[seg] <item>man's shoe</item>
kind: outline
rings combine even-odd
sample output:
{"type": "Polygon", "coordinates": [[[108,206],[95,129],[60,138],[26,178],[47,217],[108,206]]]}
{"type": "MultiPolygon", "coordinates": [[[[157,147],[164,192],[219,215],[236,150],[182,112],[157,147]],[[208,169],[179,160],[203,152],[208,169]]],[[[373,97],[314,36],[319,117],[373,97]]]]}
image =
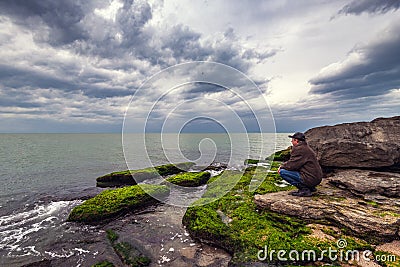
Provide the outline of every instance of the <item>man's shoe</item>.
{"type": "Polygon", "coordinates": [[[298,196],[298,195],[300,192],[300,190],[296,190],[298,191],[292,191],[288,193],[293,196],[298,196]]]}
{"type": "Polygon", "coordinates": [[[293,196],[304,197],[308,197],[312,196],[312,192],[308,188],[304,188],[302,189],[301,189],[297,191],[291,191],[289,194],[293,196]]]}
{"type": "Polygon", "coordinates": [[[311,193],[310,189],[306,188],[308,189],[304,189],[300,190],[301,191],[297,194],[296,195],[296,196],[303,197],[311,197],[312,195],[312,191],[311,193]]]}
{"type": "Polygon", "coordinates": [[[318,190],[314,187],[310,187],[312,188],[309,188],[311,192],[316,192],[318,190]]]}

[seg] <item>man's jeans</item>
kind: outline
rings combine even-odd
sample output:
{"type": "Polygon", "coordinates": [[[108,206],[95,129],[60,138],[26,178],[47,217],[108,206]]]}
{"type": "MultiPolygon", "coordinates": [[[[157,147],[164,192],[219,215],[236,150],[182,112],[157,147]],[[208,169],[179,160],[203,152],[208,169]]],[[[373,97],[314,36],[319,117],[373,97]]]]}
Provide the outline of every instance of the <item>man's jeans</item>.
{"type": "Polygon", "coordinates": [[[300,173],[296,171],[289,171],[284,169],[280,169],[280,176],[286,181],[292,185],[297,187],[299,184],[303,184],[303,182],[301,178],[300,173]]]}

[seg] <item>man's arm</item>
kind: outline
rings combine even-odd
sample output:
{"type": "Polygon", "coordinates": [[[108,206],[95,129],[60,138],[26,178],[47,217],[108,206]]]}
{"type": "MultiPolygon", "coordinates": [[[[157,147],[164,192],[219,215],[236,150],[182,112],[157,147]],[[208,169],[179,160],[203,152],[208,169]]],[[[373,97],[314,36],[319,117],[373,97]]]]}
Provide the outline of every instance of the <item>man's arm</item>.
{"type": "Polygon", "coordinates": [[[298,149],[293,149],[292,152],[290,159],[282,164],[281,167],[282,168],[291,171],[297,171],[305,164],[306,160],[298,149]]]}

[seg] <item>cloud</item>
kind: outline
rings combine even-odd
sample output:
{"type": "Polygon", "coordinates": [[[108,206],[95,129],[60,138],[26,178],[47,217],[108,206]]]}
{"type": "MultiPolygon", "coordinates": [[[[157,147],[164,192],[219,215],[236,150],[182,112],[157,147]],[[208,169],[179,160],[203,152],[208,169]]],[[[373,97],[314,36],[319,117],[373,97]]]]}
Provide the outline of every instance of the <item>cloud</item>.
{"type": "MultiPolygon", "coordinates": [[[[93,4],[101,4],[101,1],[88,1],[87,3],[80,1],[67,1],[35,0],[27,1],[21,0],[17,0],[13,1],[1,1],[0,6],[1,14],[12,18],[15,23],[22,25],[32,30],[35,34],[35,39],[48,42],[55,46],[68,44],[78,40],[85,40],[88,38],[88,34],[82,22],[86,12],[94,8],[93,4]]],[[[103,1],[103,5],[107,2],[103,1]]]]}
{"type": "Polygon", "coordinates": [[[384,32],[374,40],[366,44],[359,44],[351,51],[344,60],[330,65],[322,69],[319,74],[314,77],[309,81],[312,86],[310,92],[316,94],[329,94],[341,98],[357,98],[385,94],[389,93],[392,90],[400,88],[400,28],[399,24],[395,24],[384,32]]]}
{"type": "MultiPolygon", "coordinates": [[[[245,44],[243,37],[237,36],[233,28],[229,28],[222,32],[216,32],[212,35],[205,35],[179,22],[172,23],[158,13],[162,8],[162,3],[137,0],[91,1],[69,0],[63,1],[37,0],[27,1],[18,0],[14,1],[0,1],[0,55],[3,60],[0,66],[0,109],[7,118],[21,119],[25,117],[51,120],[55,119],[66,122],[108,122],[113,124],[115,119],[122,120],[124,109],[129,102],[130,96],[140,87],[141,83],[162,69],[179,63],[193,61],[216,61],[230,65],[246,73],[253,65],[274,56],[279,51],[272,49],[260,49],[245,44]],[[155,23],[162,18],[163,23],[155,23]]],[[[179,99],[197,99],[206,94],[221,93],[219,87],[201,87],[181,92],[179,99]]],[[[154,94],[166,87],[151,88],[154,92],[146,91],[137,103],[137,116],[144,116],[143,107],[152,104],[154,94]]],[[[170,106],[160,104],[160,117],[165,116],[161,111],[167,111],[170,106]]],[[[200,74],[193,70],[188,77],[194,77],[200,74]]]]}
{"type": "Polygon", "coordinates": [[[343,7],[338,13],[339,14],[348,14],[359,15],[364,12],[373,14],[380,13],[385,13],[390,11],[399,9],[400,5],[400,2],[397,0],[353,0],[353,1],[343,7]]]}
{"type": "MultiPolygon", "coordinates": [[[[338,2],[300,1],[291,4],[280,1],[257,2],[251,1],[232,1],[229,5],[224,2],[204,1],[187,2],[150,0],[98,0],[88,1],[76,0],[54,1],[49,0],[11,1],[0,1],[0,104],[1,118],[7,118],[7,123],[13,118],[19,122],[30,120],[40,126],[65,128],[56,120],[79,130],[80,126],[93,124],[95,129],[100,129],[100,124],[116,126],[121,121],[132,94],[140,90],[133,101],[132,115],[139,120],[147,116],[146,109],[158,100],[157,107],[152,116],[157,123],[168,115],[177,103],[187,102],[174,115],[184,119],[207,113],[229,124],[228,107],[241,116],[249,128],[253,127],[253,115],[247,104],[257,112],[267,109],[264,99],[266,95],[274,102],[278,120],[288,129],[293,125],[300,126],[330,120],[323,112],[335,112],[340,107],[357,117],[356,105],[361,102],[367,105],[379,99],[395,109],[395,102],[385,96],[398,97],[399,51],[396,46],[399,41],[399,27],[393,27],[369,43],[364,41],[384,25],[392,22],[399,4],[389,1],[354,1],[345,6],[338,2]],[[142,85],[146,80],[167,67],[193,61],[216,61],[235,68],[251,78],[263,91],[253,90],[253,84],[247,84],[242,76],[226,72],[192,68],[180,73],[171,73],[148,88],[142,85]],[[329,21],[329,16],[342,8],[341,14],[374,13],[374,16],[351,16],[329,21]],[[307,94],[307,82],[318,70],[322,70],[310,80],[312,90],[307,94]],[[188,81],[193,82],[169,92],[171,88],[188,81]],[[240,93],[240,97],[227,89],[217,85],[221,84],[240,93]],[[301,124],[292,119],[295,114],[300,115],[301,124]],[[368,34],[363,34],[360,27],[371,29],[368,34]],[[337,60],[354,47],[343,61],[337,60]],[[345,98],[362,99],[353,103],[345,98]],[[273,77],[280,77],[281,82],[275,82],[273,77]],[[347,26],[350,20],[353,24],[354,28],[347,26]],[[338,62],[323,69],[330,62],[338,62]],[[299,96],[307,96],[295,103],[299,96]],[[166,97],[156,100],[164,93],[166,97]],[[364,43],[354,46],[355,42],[364,43]]],[[[378,106],[379,116],[390,113],[390,108],[378,106]]]]}

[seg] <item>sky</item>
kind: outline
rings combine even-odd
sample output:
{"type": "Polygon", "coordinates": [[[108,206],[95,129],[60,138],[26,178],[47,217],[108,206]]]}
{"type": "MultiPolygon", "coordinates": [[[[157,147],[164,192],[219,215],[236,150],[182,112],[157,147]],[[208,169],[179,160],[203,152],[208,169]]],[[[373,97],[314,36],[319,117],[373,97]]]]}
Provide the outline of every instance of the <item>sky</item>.
{"type": "Polygon", "coordinates": [[[304,131],[312,127],[358,121],[369,121],[377,117],[388,117],[400,115],[400,1],[396,0],[286,0],[253,1],[247,0],[220,1],[136,0],[66,0],[62,1],[44,0],[0,0],[0,133],[55,132],[122,132],[123,128],[133,132],[183,131],[192,132],[213,132],[268,131],[287,132],[304,131]]]}

